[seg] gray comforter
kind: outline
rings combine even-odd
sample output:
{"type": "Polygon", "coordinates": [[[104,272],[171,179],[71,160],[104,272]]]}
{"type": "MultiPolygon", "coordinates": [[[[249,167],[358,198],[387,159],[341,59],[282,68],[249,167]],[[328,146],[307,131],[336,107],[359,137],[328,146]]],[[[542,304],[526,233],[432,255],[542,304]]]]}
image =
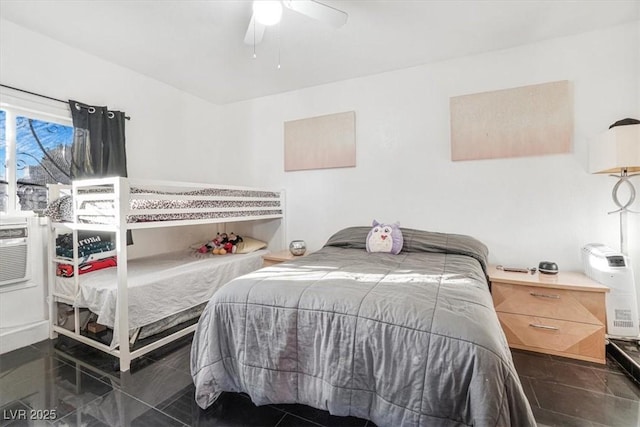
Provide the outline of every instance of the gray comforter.
{"type": "Polygon", "coordinates": [[[352,227],[336,233],[321,250],[306,257],[260,270],[233,280],[213,296],[200,319],[194,338],[191,356],[191,369],[198,405],[206,409],[223,391],[246,392],[257,405],[273,403],[300,403],[325,410],[335,415],[367,418],[381,426],[535,426],[535,421],[512,362],[511,355],[493,307],[485,274],[487,255],[486,246],[474,239],[466,236],[402,229],[405,240],[402,253],[395,255],[365,252],[365,240],[369,227],[352,227]]]}

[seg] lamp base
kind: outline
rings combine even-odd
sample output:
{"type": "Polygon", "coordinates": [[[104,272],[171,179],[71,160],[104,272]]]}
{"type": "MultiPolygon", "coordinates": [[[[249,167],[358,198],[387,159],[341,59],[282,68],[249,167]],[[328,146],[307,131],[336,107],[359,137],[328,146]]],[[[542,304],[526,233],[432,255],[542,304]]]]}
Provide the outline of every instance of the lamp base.
{"type": "Polygon", "coordinates": [[[640,174],[633,174],[629,175],[627,168],[622,168],[620,175],[609,175],[618,179],[612,190],[612,197],[614,202],[618,207],[618,209],[610,212],[608,214],[620,213],[620,249],[623,254],[628,254],[627,247],[626,235],[627,225],[627,212],[636,213],[640,213],[632,210],[629,207],[634,203],[636,196],[636,191],[632,183],[629,178],[640,175],[640,174]],[[621,203],[618,194],[618,193],[622,184],[628,185],[629,193],[628,199],[625,203],[621,203]]]}

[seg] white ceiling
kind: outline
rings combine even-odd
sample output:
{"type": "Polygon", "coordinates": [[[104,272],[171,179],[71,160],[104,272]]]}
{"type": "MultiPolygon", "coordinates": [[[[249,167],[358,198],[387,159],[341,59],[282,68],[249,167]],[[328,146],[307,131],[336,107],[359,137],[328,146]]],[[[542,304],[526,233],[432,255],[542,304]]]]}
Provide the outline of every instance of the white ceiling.
{"type": "Polygon", "coordinates": [[[244,45],[243,40],[251,14],[251,1],[141,0],[0,0],[0,17],[84,51],[163,82],[217,104],[222,104],[397,69],[589,31],[640,19],[640,0],[476,0],[352,1],[322,0],[325,4],[348,12],[348,23],[340,29],[334,29],[285,8],[278,41],[278,27],[267,28],[263,42],[256,47],[257,59],[253,59],[253,46],[244,45]],[[282,69],[277,69],[279,49],[282,69]]]}

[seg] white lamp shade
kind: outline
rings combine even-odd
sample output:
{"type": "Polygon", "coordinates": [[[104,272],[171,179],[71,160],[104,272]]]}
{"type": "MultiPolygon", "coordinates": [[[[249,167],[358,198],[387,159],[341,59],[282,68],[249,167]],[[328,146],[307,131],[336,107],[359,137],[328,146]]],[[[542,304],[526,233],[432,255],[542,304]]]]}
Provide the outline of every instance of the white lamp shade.
{"type": "Polygon", "coordinates": [[[615,126],[592,140],[589,147],[589,173],[619,173],[623,169],[627,169],[628,173],[636,172],[640,172],[640,124],[615,126]]]}

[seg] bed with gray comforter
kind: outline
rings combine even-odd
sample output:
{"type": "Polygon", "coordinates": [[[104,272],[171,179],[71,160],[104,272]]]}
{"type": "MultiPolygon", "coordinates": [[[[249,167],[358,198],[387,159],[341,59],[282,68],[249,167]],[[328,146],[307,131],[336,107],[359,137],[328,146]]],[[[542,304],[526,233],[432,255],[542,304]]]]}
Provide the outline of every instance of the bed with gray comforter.
{"type": "Polygon", "coordinates": [[[293,261],[262,269],[231,281],[213,296],[200,319],[193,341],[191,367],[198,405],[203,408],[210,406],[222,392],[245,392],[258,405],[274,403],[299,403],[326,410],[335,415],[366,418],[381,426],[535,426],[535,421],[513,364],[510,352],[493,306],[486,277],[487,249],[482,243],[468,236],[403,229],[404,245],[399,255],[366,252],[365,241],[370,227],[351,227],[336,233],[320,251],[293,261]]]}

